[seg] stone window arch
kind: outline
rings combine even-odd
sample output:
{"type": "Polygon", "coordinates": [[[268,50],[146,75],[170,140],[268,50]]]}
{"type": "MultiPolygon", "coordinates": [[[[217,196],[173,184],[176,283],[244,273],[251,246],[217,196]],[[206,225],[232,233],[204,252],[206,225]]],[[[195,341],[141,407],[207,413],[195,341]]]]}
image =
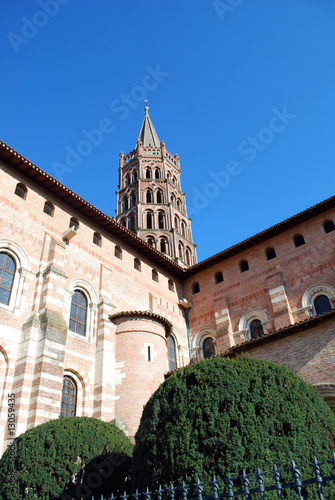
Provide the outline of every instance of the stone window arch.
{"type": "Polygon", "coordinates": [[[200,330],[194,337],[192,341],[192,350],[193,354],[192,357],[196,356],[197,360],[207,359],[217,354],[216,343],[215,339],[216,335],[215,330],[211,328],[207,328],[203,330],[200,330]]]}
{"type": "Polygon", "coordinates": [[[7,238],[0,239],[0,307],[13,312],[16,309],[20,309],[24,282],[27,273],[30,269],[30,262],[26,253],[17,243],[7,238]]]}
{"type": "Polygon", "coordinates": [[[27,195],[28,190],[26,186],[24,184],[20,183],[19,182],[16,186],[15,190],[15,194],[21,198],[25,200],[27,195]]]}
{"type": "Polygon", "coordinates": [[[326,220],[325,222],[324,220],[323,227],[326,234],[331,232],[335,230],[335,225],[333,221],[331,220],[326,220]]]}
{"type": "Polygon", "coordinates": [[[252,309],[245,313],[241,318],[239,322],[239,329],[242,334],[243,331],[246,340],[250,340],[254,338],[258,338],[266,333],[264,329],[264,324],[268,323],[268,317],[265,311],[258,309],[252,309]]]}
{"type": "Polygon", "coordinates": [[[54,213],[54,206],[51,202],[47,201],[46,201],[43,208],[43,212],[52,217],[53,217],[54,213]]]}
{"type": "Polygon", "coordinates": [[[60,415],[65,417],[76,416],[77,404],[77,385],[74,378],[66,374],[63,378],[62,394],[60,415]]]}
{"type": "Polygon", "coordinates": [[[68,318],[69,332],[77,334],[79,338],[85,339],[91,342],[93,342],[96,315],[98,300],[98,295],[91,283],[83,278],[76,278],[70,282],[67,291],[69,297],[68,308],[68,318]],[[85,309],[86,311],[86,318],[85,315],[85,309]],[[85,325],[85,328],[81,325],[85,325]]]}
{"type": "Polygon", "coordinates": [[[321,298],[317,303],[315,307],[315,301],[320,295],[325,297],[322,302],[328,311],[334,307],[335,297],[335,288],[327,283],[318,283],[308,288],[304,293],[302,299],[302,307],[309,310],[311,317],[321,313],[316,312],[321,309],[321,298]],[[330,304],[330,309],[328,308],[330,304]],[[327,301],[328,298],[329,304],[327,301]]]}

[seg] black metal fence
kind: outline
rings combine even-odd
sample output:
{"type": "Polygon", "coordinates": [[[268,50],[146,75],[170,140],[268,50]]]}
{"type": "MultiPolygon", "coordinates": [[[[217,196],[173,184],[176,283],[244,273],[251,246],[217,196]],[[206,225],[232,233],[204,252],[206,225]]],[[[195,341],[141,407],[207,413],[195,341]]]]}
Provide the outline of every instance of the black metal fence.
{"type": "MultiPolygon", "coordinates": [[[[291,466],[280,468],[274,465],[272,470],[266,471],[259,471],[247,474],[244,469],[241,475],[235,477],[229,474],[221,480],[214,478],[208,483],[201,483],[199,479],[193,483],[176,486],[172,484],[166,488],[160,487],[156,490],[150,492],[148,488],[145,492],[129,495],[125,493],[118,498],[122,500],[214,500],[225,498],[234,498],[239,497],[246,500],[257,499],[277,498],[281,500],[288,498],[286,493],[291,492],[289,498],[295,498],[299,500],[304,500],[308,497],[323,500],[335,500],[335,475],[322,475],[322,465],[326,462],[318,461],[316,457],[309,465],[308,473],[304,472],[301,465],[296,465],[293,460],[291,466]],[[334,493],[326,496],[323,490],[327,484],[334,483],[334,493]],[[205,487],[210,488],[211,493],[204,494],[205,487]],[[270,496],[267,492],[273,492],[270,496]],[[286,482],[283,478],[285,475],[286,482]]],[[[112,494],[109,498],[91,496],[93,500],[117,500],[112,494]]],[[[333,458],[326,461],[331,465],[331,470],[335,471],[335,452],[333,458]]]]}

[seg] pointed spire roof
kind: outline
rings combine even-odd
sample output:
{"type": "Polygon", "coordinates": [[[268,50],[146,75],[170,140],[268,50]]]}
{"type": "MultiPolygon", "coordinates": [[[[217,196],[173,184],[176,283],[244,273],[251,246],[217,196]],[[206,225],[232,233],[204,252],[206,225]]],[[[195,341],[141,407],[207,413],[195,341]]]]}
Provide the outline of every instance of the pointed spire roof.
{"type": "Polygon", "coordinates": [[[150,146],[155,147],[160,147],[160,142],[154,127],[149,116],[149,108],[146,101],[145,111],[145,115],[140,132],[138,138],[142,143],[144,147],[150,146]]]}

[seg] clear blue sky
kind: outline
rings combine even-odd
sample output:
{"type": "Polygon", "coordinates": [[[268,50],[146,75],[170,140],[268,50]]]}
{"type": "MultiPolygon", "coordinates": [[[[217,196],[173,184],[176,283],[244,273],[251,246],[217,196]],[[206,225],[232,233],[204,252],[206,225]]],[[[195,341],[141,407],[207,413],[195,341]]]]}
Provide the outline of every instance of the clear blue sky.
{"type": "Polygon", "coordinates": [[[170,152],[181,156],[182,188],[186,193],[192,224],[194,241],[198,244],[198,259],[202,260],[333,195],[335,156],[335,2],[328,0],[169,0],[164,2],[155,0],[18,0],[2,4],[0,89],[2,97],[0,139],[5,142],[110,216],[115,215],[119,152],[127,153],[134,148],[144,115],[143,98],[148,97],[151,117],[160,139],[165,141],[170,152]],[[75,158],[67,156],[72,149],[81,153],[75,158]],[[91,130],[100,128],[103,132],[91,134],[91,130]]]}

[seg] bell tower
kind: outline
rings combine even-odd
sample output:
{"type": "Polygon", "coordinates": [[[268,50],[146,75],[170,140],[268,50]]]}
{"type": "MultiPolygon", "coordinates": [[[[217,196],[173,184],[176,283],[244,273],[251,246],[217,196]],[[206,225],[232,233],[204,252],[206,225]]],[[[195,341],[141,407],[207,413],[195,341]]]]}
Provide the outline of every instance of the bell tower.
{"type": "Polygon", "coordinates": [[[138,137],[135,149],[125,156],[123,152],[120,153],[119,166],[119,189],[117,193],[117,214],[115,219],[124,226],[158,250],[177,262],[181,267],[188,267],[197,263],[196,252],[196,246],[192,241],[191,220],[187,215],[185,195],[181,189],[180,180],[181,168],[178,154],[173,156],[167,151],[164,141],[160,142],[149,115],[149,108],[146,101],[144,120],[138,137]]]}

